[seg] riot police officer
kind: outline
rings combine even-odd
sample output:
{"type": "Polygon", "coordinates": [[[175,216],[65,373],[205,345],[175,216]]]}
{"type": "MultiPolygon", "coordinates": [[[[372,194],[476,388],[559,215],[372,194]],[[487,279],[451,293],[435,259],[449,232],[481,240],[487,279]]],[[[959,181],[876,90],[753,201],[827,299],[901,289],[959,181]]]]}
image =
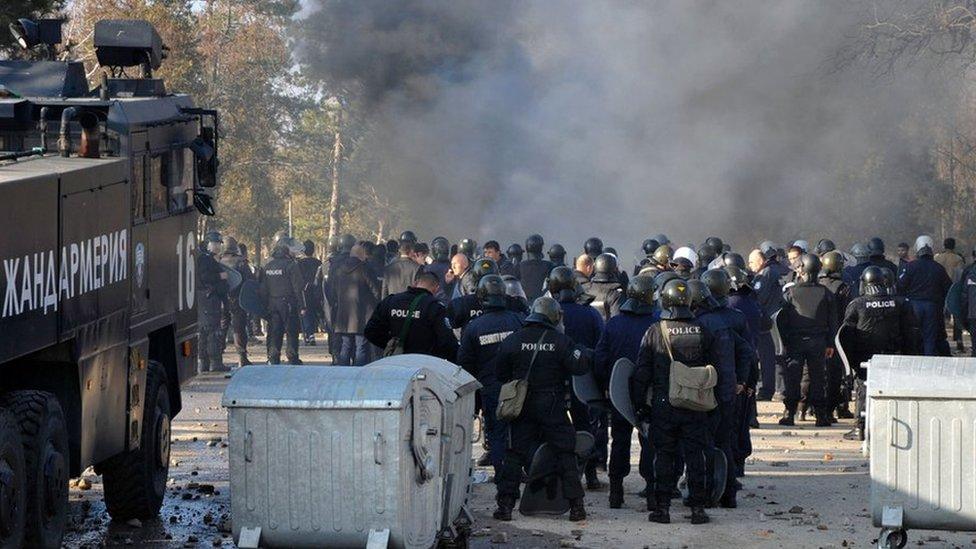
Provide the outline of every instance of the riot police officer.
{"type": "Polygon", "coordinates": [[[575,429],[566,414],[566,389],[573,375],[580,375],[589,371],[592,361],[592,351],[577,344],[568,336],[559,332],[557,328],[562,319],[562,308],[553,298],[541,297],[533,303],[531,314],[525,320],[525,326],[506,338],[499,348],[496,363],[498,382],[503,384],[515,379],[526,379],[528,386],[528,393],[519,417],[511,422],[509,441],[501,471],[496,480],[498,507],[492,516],[499,520],[511,520],[515,502],[518,497],[523,471],[531,462],[532,454],[542,441],[551,445],[557,454],[557,468],[564,495],[571,503],[569,520],[574,521],[584,520],[586,515],[575,450],[575,429]]]}
{"type": "MultiPolygon", "coordinates": [[[[656,288],[653,278],[646,276],[635,276],[630,280],[627,288],[626,299],[620,308],[620,314],[613,316],[605,326],[595,349],[594,374],[599,386],[608,388],[613,367],[617,360],[626,358],[636,363],[640,343],[649,327],[658,320],[659,313],[655,305],[654,295],[656,288]]],[[[630,452],[633,427],[616,409],[612,409],[610,420],[611,443],[608,472],[610,483],[609,508],[621,508],[624,499],[623,480],[630,472],[630,452]]],[[[639,439],[641,446],[639,470],[647,485],[647,492],[653,492],[653,474],[650,442],[641,435],[639,439]]]]}
{"type": "Polygon", "coordinates": [[[650,437],[654,446],[654,492],[648,494],[649,520],[658,523],[670,523],[670,501],[677,482],[673,465],[679,453],[683,452],[686,461],[689,492],[688,503],[692,509],[691,524],[703,524],[710,520],[704,509],[708,498],[706,491],[706,450],[710,445],[711,437],[709,432],[707,412],[689,410],[672,406],[669,397],[672,361],[679,361],[689,367],[703,367],[716,362],[718,353],[714,336],[695,319],[690,307],[690,293],[685,280],[675,279],[667,282],[660,292],[661,321],[648,329],[641,342],[635,373],[631,380],[631,398],[638,411],[639,420],[650,423],[650,437]]]}
{"type": "Polygon", "coordinates": [[[618,274],[618,266],[616,256],[604,253],[597,256],[594,262],[594,273],[590,281],[583,285],[583,289],[586,293],[595,297],[591,304],[598,312],[606,323],[609,319],[619,313],[621,305],[624,299],[624,291],[619,281],[618,274]]]}
{"type": "Polygon", "coordinates": [[[363,334],[372,345],[386,350],[387,354],[398,352],[405,354],[425,354],[451,361],[457,360],[457,341],[447,323],[445,307],[434,297],[438,284],[437,277],[432,273],[421,271],[406,291],[388,296],[377,305],[365,326],[363,334]],[[391,349],[388,344],[396,337],[396,349],[391,349]]]}
{"type": "Polygon", "coordinates": [[[304,305],[303,300],[304,282],[299,268],[292,255],[290,237],[284,237],[275,244],[272,253],[272,259],[265,266],[259,288],[259,292],[268,315],[268,329],[267,344],[269,364],[279,364],[280,360],[283,340],[287,339],[285,351],[289,364],[301,364],[298,350],[299,314],[304,305]]]}
{"type": "Polygon", "coordinates": [[[816,427],[830,427],[829,402],[826,395],[825,361],[834,353],[832,337],[837,329],[836,302],[833,293],[817,282],[822,266],[821,260],[814,254],[804,254],[801,258],[800,282],[791,287],[785,292],[783,309],[778,317],[779,327],[787,357],[784,398],[785,411],[778,423],[789,427],[795,424],[795,415],[802,396],[801,384],[805,367],[809,376],[809,386],[806,399],[807,406],[813,409],[816,415],[816,427]]]}
{"type": "Polygon", "coordinates": [[[509,257],[513,264],[513,266],[517,266],[523,259],[524,251],[521,245],[517,243],[512,243],[506,251],[507,256],[509,257]]]}
{"type": "Polygon", "coordinates": [[[549,247],[547,254],[550,261],[554,266],[562,266],[566,265],[565,259],[567,253],[564,247],[560,244],[556,243],[549,247]]]}
{"type": "MultiPolygon", "coordinates": [[[[818,281],[829,290],[835,297],[838,316],[837,325],[841,324],[845,310],[851,298],[850,289],[842,276],[845,260],[843,255],[836,251],[831,251],[822,255],[822,270],[818,281]]],[[[854,417],[849,408],[850,392],[845,381],[845,370],[839,355],[835,354],[826,361],[826,393],[830,410],[835,411],[838,418],[849,419],[854,417]]]]}
{"type": "Polygon", "coordinates": [[[773,316],[781,309],[783,300],[783,280],[791,272],[778,261],[778,249],[769,241],[761,243],[758,256],[760,262],[752,280],[752,289],[764,313],[762,328],[758,336],[758,349],[760,358],[761,382],[757,400],[771,400],[778,385],[782,383],[782,374],[778,375],[775,347],[771,332],[773,316]]]}
{"type": "Polygon", "coordinates": [[[633,273],[635,276],[639,274],[641,270],[652,262],[653,262],[653,255],[660,244],[657,240],[651,239],[646,239],[642,242],[641,249],[644,255],[644,256],[634,267],[633,273]]]}
{"type": "MultiPolygon", "coordinates": [[[[222,331],[225,335],[230,330],[233,335],[233,340],[238,357],[238,366],[244,366],[252,364],[247,355],[247,344],[248,340],[247,329],[248,316],[246,312],[241,308],[239,300],[240,294],[240,286],[229,292],[223,317],[222,331]]],[[[232,237],[227,237],[224,250],[220,257],[220,263],[236,271],[241,275],[242,283],[253,278],[253,274],[249,265],[241,253],[237,240],[232,237]]]]}
{"type": "Polygon", "coordinates": [[[495,369],[495,360],[499,346],[504,339],[522,327],[522,316],[508,308],[508,297],[504,280],[496,274],[490,274],[481,278],[477,293],[483,312],[480,316],[471,320],[462,334],[456,363],[477,378],[482,386],[480,392],[490,461],[497,477],[501,468],[507,436],[507,427],[504,423],[497,421],[495,416],[500,388],[495,369]]]}
{"type": "Polygon", "coordinates": [[[315,246],[313,241],[307,239],[303,244],[302,256],[296,260],[304,283],[303,290],[303,299],[305,306],[302,311],[301,324],[305,344],[312,346],[316,345],[315,334],[317,330],[319,302],[320,295],[316,288],[315,277],[321,265],[321,261],[315,257],[315,246]]]}
{"type": "Polygon", "coordinates": [[[199,338],[200,342],[198,362],[200,372],[212,371],[217,372],[225,370],[222,359],[224,343],[224,334],[221,329],[223,309],[228,297],[227,274],[223,272],[214,255],[222,250],[222,237],[217,231],[210,231],[206,235],[197,257],[197,274],[199,278],[199,285],[197,291],[198,300],[199,338]]]}
{"type": "Polygon", "coordinates": [[[861,273],[870,265],[870,257],[871,253],[867,245],[858,241],[851,247],[851,254],[854,258],[856,263],[853,265],[848,265],[842,269],[842,276],[850,289],[850,294],[851,298],[859,296],[859,285],[861,273]]]}
{"type": "Polygon", "coordinates": [[[888,269],[893,273],[897,273],[898,269],[896,265],[885,258],[885,245],[883,240],[878,237],[874,237],[869,240],[867,246],[869,257],[869,263],[872,265],[888,269]]]}
{"type": "MultiPolygon", "coordinates": [[[[604,322],[596,309],[579,302],[579,290],[572,273],[568,267],[563,266],[552,269],[547,282],[548,294],[558,301],[561,306],[564,332],[572,341],[589,349],[594,349],[604,329],[604,322]]],[[[571,410],[574,425],[579,430],[593,433],[596,445],[595,454],[588,460],[584,469],[588,489],[594,490],[600,488],[601,484],[597,476],[597,467],[601,460],[600,446],[602,443],[605,452],[607,441],[606,430],[597,411],[591,410],[573,394],[571,410]]]]}
{"type": "Polygon", "coordinates": [[[655,277],[662,272],[671,270],[670,262],[673,251],[670,245],[663,243],[656,247],[649,261],[641,269],[637,274],[655,277]]]}
{"type": "Polygon", "coordinates": [[[438,289],[435,296],[442,304],[446,305],[450,300],[450,296],[447,292],[452,288],[447,281],[447,272],[451,269],[450,260],[450,242],[444,237],[436,237],[431,243],[431,254],[432,262],[424,268],[428,272],[434,273],[438,279],[438,289]]]}
{"type": "Polygon", "coordinates": [[[515,275],[521,281],[528,299],[531,303],[544,292],[545,281],[554,265],[543,257],[544,240],[542,236],[535,234],[526,239],[525,247],[527,258],[521,261],[516,267],[515,275]]]}
{"type": "Polygon", "coordinates": [[[589,237],[584,243],[583,249],[585,254],[595,260],[600,254],[604,253],[604,245],[601,239],[597,237],[589,237]]]}
{"type": "Polygon", "coordinates": [[[869,266],[861,274],[862,295],[852,300],[846,309],[843,325],[854,330],[850,341],[842,340],[843,351],[855,376],[856,411],[857,427],[848,437],[863,440],[864,431],[865,389],[866,372],[861,367],[861,363],[869,360],[875,354],[917,354],[921,345],[917,320],[907,299],[900,296],[891,295],[880,267],[869,266]]]}
{"type": "Polygon", "coordinates": [[[477,252],[477,243],[475,240],[466,238],[461,240],[458,245],[458,252],[468,257],[469,260],[473,260],[476,256],[477,252]]]}

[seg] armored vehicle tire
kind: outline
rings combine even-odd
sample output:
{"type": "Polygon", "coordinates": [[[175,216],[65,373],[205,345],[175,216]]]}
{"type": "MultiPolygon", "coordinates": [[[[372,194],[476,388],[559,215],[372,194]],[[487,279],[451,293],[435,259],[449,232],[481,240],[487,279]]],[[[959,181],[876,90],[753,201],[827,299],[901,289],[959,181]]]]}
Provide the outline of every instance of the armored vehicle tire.
{"type": "Polygon", "coordinates": [[[103,471],[103,478],[106,508],[114,520],[145,519],[155,517],[160,510],[165,492],[169,464],[171,408],[167,388],[167,377],[161,364],[150,360],[147,375],[140,448],[125,452],[98,467],[103,471]]]}
{"type": "Polygon", "coordinates": [[[59,548],[67,522],[68,503],[69,450],[66,423],[60,404],[54,395],[45,391],[26,390],[9,392],[0,399],[0,405],[10,412],[17,424],[23,449],[25,469],[25,545],[32,547],[59,548]]]}
{"type": "Polygon", "coordinates": [[[17,549],[23,546],[24,532],[26,516],[26,470],[19,426],[11,414],[0,407],[0,549],[17,549]]]}

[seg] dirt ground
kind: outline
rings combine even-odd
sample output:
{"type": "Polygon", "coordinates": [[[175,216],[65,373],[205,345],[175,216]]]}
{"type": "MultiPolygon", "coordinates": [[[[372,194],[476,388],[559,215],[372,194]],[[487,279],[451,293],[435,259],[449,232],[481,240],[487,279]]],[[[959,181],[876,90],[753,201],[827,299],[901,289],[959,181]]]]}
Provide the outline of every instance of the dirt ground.
{"type": "MultiPolygon", "coordinates": [[[[868,510],[870,484],[867,461],[862,455],[859,443],[843,440],[842,435],[851,428],[850,421],[843,421],[833,428],[815,429],[810,421],[788,429],[775,425],[781,403],[760,403],[760,429],[753,431],[754,454],[748,463],[737,510],[711,509],[712,524],[692,527],[679,503],[672,509],[672,525],[649,524],[644,503],[636,494],[644,486],[636,472],[637,452],[633,453],[634,470],[624,483],[627,492],[624,509],[609,510],[606,490],[587,492],[588,521],[573,524],[565,518],[532,518],[516,515],[511,523],[493,521],[494,486],[488,482],[474,485],[471,507],[476,519],[471,547],[607,547],[622,548],[665,547],[681,548],[764,547],[774,548],[867,547],[874,544],[879,530],[872,526],[868,510]]],[[[231,547],[226,438],[226,413],[219,402],[229,377],[222,374],[200,375],[183,388],[184,408],[173,424],[173,441],[169,487],[160,519],[137,524],[111,522],[103,504],[100,478],[90,471],[73,483],[70,495],[70,527],[64,543],[66,547],[231,547]]],[[[976,534],[920,531],[910,531],[909,544],[936,547],[969,547],[976,544],[976,534]]],[[[320,363],[330,362],[324,346],[302,348],[303,359],[320,363]]],[[[490,475],[489,468],[476,468],[476,477],[490,475]]],[[[253,346],[251,358],[264,356],[259,346],[253,346]]],[[[473,449],[476,457],[482,452],[480,443],[473,449]]]]}

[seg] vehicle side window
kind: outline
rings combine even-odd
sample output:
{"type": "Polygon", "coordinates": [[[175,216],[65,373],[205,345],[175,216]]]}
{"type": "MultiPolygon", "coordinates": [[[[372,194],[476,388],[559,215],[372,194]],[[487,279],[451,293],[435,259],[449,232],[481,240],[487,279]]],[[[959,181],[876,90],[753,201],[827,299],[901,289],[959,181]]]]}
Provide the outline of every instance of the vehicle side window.
{"type": "Polygon", "coordinates": [[[140,155],[134,157],[132,163],[132,170],[131,187],[132,197],[131,201],[132,213],[132,218],[134,222],[143,222],[145,218],[145,164],[146,160],[145,156],[140,155]]]}
{"type": "Polygon", "coordinates": [[[187,179],[184,168],[185,164],[184,157],[193,155],[186,149],[176,149],[171,152],[170,174],[169,183],[169,213],[180,213],[187,207],[187,187],[192,188],[192,175],[187,179]]]}
{"type": "Polygon", "coordinates": [[[151,211],[153,218],[165,215],[168,210],[168,196],[169,186],[163,183],[169,181],[169,164],[170,156],[168,152],[152,157],[150,166],[151,176],[149,181],[151,200],[151,211]]]}

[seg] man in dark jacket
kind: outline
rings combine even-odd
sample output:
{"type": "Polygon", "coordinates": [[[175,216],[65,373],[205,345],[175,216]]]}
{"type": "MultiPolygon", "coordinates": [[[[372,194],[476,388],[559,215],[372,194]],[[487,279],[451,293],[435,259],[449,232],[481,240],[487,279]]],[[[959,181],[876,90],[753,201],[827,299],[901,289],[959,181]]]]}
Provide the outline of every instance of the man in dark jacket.
{"type": "Polygon", "coordinates": [[[222,238],[215,230],[206,234],[204,242],[200,246],[199,253],[196,260],[199,285],[197,289],[199,329],[200,340],[198,362],[200,372],[212,371],[217,372],[225,370],[222,359],[224,343],[224,333],[221,328],[224,307],[228,299],[227,273],[223,272],[215,257],[222,247],[222,238]]]}
{"type": "Polygon", "coordinates": [[[497,420],[495,416],[500,388],[496,373],[495,360],[500,343],[507,337],[522,327],[522,316],[508,308],[508,298],[504,281],[500,276],[492,274],[482,278],[479,283],[478,296],[481,301],[484,311],[482,315],[472,320],[462,334],[456,363],[477,378],[482,385],[480,392],[490,461],[497,477],[501,468],[507,436],[507,425],[497,420]]]}
{"type": "Polygon", "coordinates": [[[525,247],[527,257],[516,266],[515,275],[521,282],[527,298],[530,303],[545,292],[545,281],[554,266],[550,261],[544,259],[543,253],[544,241],[541,235],[532,235],[526,240],[525,247]]]}
{"type": "MultiPolygon", "coordinates": [[[[640,343],[649,327],[658,320],[659,314],[654,303],[655,284],[653,278],[646,276],[636,276],[630,279],[627,290],[627,298],[621,306],[619,314],[611,318],[605,327],[595,349],[594,376],[601,387],[608,388],[613,368],[617,360],[626,358],[636,363],[640,343]]],[[[611,443],[608,471],[610,486],[609,502],[610,508],[621,508],[624,500],[623,479],[630,473],[630,454],[633,426],[616,409],[612,409],[610,420],[611,443]]],[[[639,435],[641,450],[639,465],[639,472],[644,479],[649,492],[653,492],[653,478],[651,446],[643,435],[639,435]]]]}
{"type": "Polygon", "coordinates": [[[305,305],[301,315],[302,330],[305,343],[312,346],[316,345],[315,334],[317,330],[318,312],[321,294],[316,290],[315,277],[321,265],[321,261],[315,257],[315,245],[310,239],[303,242],[303,255],[296,260],[304,283],[303,290],[303,297],[305,305]]]}
{"type": "Polygon", "coordinates": [[[528,468],[535,450],[541,442],[550,443],[557,455],[557,465],[564,495],[571,502],[570,521],[585,520],[584,494],[580,479],[575,451],[576,430],[566,414],[566,388],[572,376],[586,373],[592,364],[592,351],[576,344],[571,338],[557,330],[562,314],[559,304],[551,298],[540,298],[533,303],[532,312],[525,320],[525,326],[506,338],[499,348],[496,361],[496,371],[499,383],[504,384],[515,379],[527,379],[528,391],[520,416],[510,423],[510,440],[500,473],[496,479],[498,507],[493,515],[496,520],[511,520],[524,469],[528,468]]]}
{"type": "Polygon", "coordinates": [[[279,364],[281,359],[282,342],[286,340],[285,354],[289,364],[301,364],[298,351],[298,339],[300,324],[300,311],[304,306],[304,282],[297,264],[291,254],[290,247],[290,237],[284,237],[275,244],[272,253],[272,259],[264,267],[259,287],[259,292],[268,315],[268,324],[267,347],[269,364],[279,364]]]}
{"type": "Polygon", "coordinates": [[[334,285],[334,276],[336,268],[345,261],[356,242],[356,238],[350,234],[345,234],[340,237],[335,250],[321,265],[316,281],[322,292],[323,314],[327,322],[326,328],[329,338],[329,353],[334,357],[338,355],[341,348],[339,339],[336,334],[333,326],[336,312],[337,297],[334,285]]]}
{"type": "MultiPolygon", "coordinates": [[[[846,375],[843,363],[839,355],[835,354],[826,361],[826,393],[829,407],[832,415],[835,410],[838,418],[849,419],[854,417],[849,408],[850,394],[850,383],[845,380],[846,375]]],[[[834,295],[838,315],[837,326],[843,321],[843,316],[850,299],[850,289],[842,276],[845,260],[843,255],[836,251],[832,251],[822,255],[822,269],[818,281],[834,295]]]]}
{"type": "Polygon", "coordinates": [[[825,360],[833,355],[834,349],[833,336],[837,330],[836,302],[832,293],[816,281],[822,267],[821,260],[814,254],[804,254],[801,259],[801,281],[786,291],[784,307],[778,319],[787,357],[786,378],[786,389],[784,395],[785,411],[778,424],[790,427],[795,424],[795,415],[803,392],[801,387],[804,368],[809,372],[809,385],[806,398],[808,407],[813,409],[816,415],[816,427],[827,427],[831,426],[828,400],[826,395],[825,360]]]}
{"type": "Polygon", "coordinates": [[[436,237],[431,243],[431,263],[424,268],[427,271],[433,273],[437,276],[439,285],[437,292],[435,296],[445,307],[451,298],[450,293],[453,287],[447,280],[447,273],[451,270],[450,255],[450,242],[444,237],[436,237]]]}
{"type": "Polygon", "coordinates": [[[433,297],[438,287],[437,277],[432,273],[421,271],[412,286],[404,292],[385,297],[376,307],[365,328],[364,333],[369,342],[384,350],[392,338],[400,339],[404,354],[416,353],[429,355],[452,361],[456,360],[457,352],[457,341],[450,329],[445,314],[445,309],[441,303],[433,297]],[[412,318],[404,333],[407,318],[412,318]]]}
{"type": "Polygon", "coordinates": [[[921,344],[917,321],[910,305],[904,297],[891,295],[885,281],[885,276],[879,267],[871,266],[862,272],[861,285],[863,295],[851,301],[846,310],[842,325],[854,328],[853,345],[844,349],[856,379],[856,406],[857,428],[846,436],[863,440],[864,428],[864,418],[861,413],[865,408],[865,388],[866,372],[861,367],[861,363],[870,360],[874,354],[916,354],[921,344]]]}
{"type": "Polygon", "coordinates": [[[859,285],[861,273],[871,264],[871,253],[867,245],[858,241],[851,247],[851,254],[855,260],[855,265],[848,265],[842,269],[842,277],[849,287],[849,294],[852,299],[859,295],[859,285]]]}
{"type": "MultiPolygon", "coordinates": [[[[240,285],[233,290],[229,292],[222,324],[222,333],[232,332],[235,349],[238,355],[238,365],[243,366],[251,364],[247,354],[247,344],[248,338],[247,331],[248,315],[240,306],[239,300],[240,292],[240,285]]],[[[245,258],[241,255],[238,242],[232,237],[226,237],[224,250],[220,257],[220,263],[238,272],[241,276],[242,282],[253,279],[253,273],[245,258]]]]}
{"type": "Polygon", "coordinates": [[[596,298],[589,304],[598,311],[605,322],[620,312],[620,306],[624,299],[624,290],[619,281],[619,273],[616,257],[610,254],[603,253],[598,256],[594,262],[594,273],[590,281],[583,285],[583,291],[596,298]]]}
{"type": "Polygon", "coordinates": [[[706,488],[706,451],[711,442],[707,412],[689,410],[672,406],[669,399],[670,373],[672,362],[679,361],[690,367],[703,367],[717,362],[719,352],[713,335],[696,320],[690,308],[690,293],[685,280],[675,279],[667,282],[660,292],[661,321],[648,329],[641,343],[634,375],[631,379],[632,402],[638,407],[638,419],[650,423],[650,437],[654,445],[654,460],[655,486],[653,494],[648,493],[649,521],[670,524],[670,501],[677,482],[673,464],[681,451],[685,456],[689,492],[688,503],[692,510],[691,524],[701,524],[710,521],[704,509],[708,498],[706,488]]]}
{"type": "Polygon", "coordinates": [[[574,278],[579,285],[584,288],[589,283],[594,272],[594,260],[589,255],[583,254],[575,259],[575,269],[573,273],[574,278]]]}
{"type": "Polygon", "coordinates": [[[758,344],[761,372],[761,383],[756,400],[771,400],[775,392],[783,392],[783,372],[777,372],[777,362],[772,334],[772,317],[783,307],[783,281],[791,272],[778,261],[778,249],[770,242],[764,242],[759,249],[760,264],[752,281],[753,292],[763,312],[763,322],[758,337],[758,344]]]}
{"type": "Polygon", "coordinates": [[[364,332],[366,324],[376,306],[380,288],[375,276],[370,270],[366,262],[365,250],[358,244],[352,248],[349,256],[338,265],[333,276],[337,302],[335,316],[333,320],[335,333],[340,343],[339,352],[334,364],[344,366],[354,365],[360,367],[370,361],[370,351],[364,332]]]}
{"type": "Polygon", "coordinates": [[[417,263],[413,257],[415,247],[414,243],[407,241],[401,243],[399,250],[400,256],[386,266],[383,273],[382,296],[384,298],[392,294],[401,293],[411,286],[418,272],[421,268],[421,265],[417,263]]]}
{"type": "Polygon", "coordinates": [[[923,355],[928,356],[949,356],[950,352],[946,334],[943,311],[946,297],[951,284],[951,279],[942,266],[934,260],[931,238],[923,235],[916,240],[916,259],[907,266],[897,280],[897,292],[907,298],[920,324],[923,343],[923,355]]]}

